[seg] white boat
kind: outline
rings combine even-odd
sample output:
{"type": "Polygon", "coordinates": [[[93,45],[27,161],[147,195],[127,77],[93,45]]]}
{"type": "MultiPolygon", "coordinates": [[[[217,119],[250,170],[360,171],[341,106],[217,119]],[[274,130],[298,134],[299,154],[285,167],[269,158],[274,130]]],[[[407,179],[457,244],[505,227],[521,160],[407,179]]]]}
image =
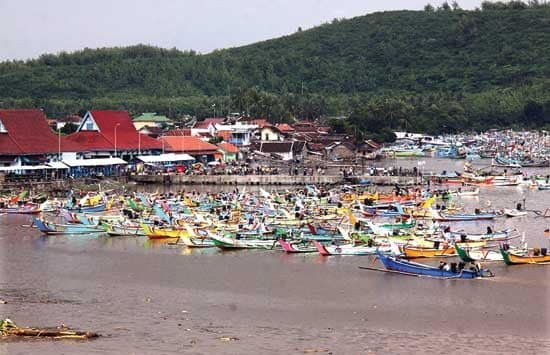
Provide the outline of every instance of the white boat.
{"type": "Polygon", "coordinates": [[[509,217],[519,217],[527,215],[528,213],[529,212],[515,209],[504,209],[503,211],[506,216],[509,217]]]}

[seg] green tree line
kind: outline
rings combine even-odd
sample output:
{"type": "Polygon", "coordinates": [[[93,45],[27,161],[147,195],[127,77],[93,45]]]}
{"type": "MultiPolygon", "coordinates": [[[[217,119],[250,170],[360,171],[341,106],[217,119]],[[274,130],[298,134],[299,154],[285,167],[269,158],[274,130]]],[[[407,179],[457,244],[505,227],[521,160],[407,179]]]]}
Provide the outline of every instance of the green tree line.
{"type": "Polygon", "coordinates": [[[377,13],[350,19],[338,19],[326,24],[276,39],[205,54],[140,45],[120,48],[85,49],[71,53],[45,54],[34,60],[0,62],[0,107],[41,107],[53,117],[90,109],[126,109],[133,113],[155,111],[176,119],[186,113],[200,118],[236,112],[267,118],[273,122],[288,122],[295,119],[325,116],[346,116],[346,120],[335,123],[335,129],[344,129],[359,135],[385,137],[388,130],[405,129],[437,133],[513,126],[539,128],[550,125],[550,30],[550,9],[545,2],[483,2],[480,9],[473,11],[462,10],[456,2],[423,11],[398,11],[377,13]]]}

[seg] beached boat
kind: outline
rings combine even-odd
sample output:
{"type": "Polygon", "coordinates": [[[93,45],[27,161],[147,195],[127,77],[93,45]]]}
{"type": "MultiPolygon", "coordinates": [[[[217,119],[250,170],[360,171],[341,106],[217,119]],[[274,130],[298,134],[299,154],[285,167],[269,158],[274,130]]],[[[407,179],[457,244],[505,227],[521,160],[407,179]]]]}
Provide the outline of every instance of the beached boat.
{"type": "Polygon", "coordinates": [[[500,248],[500,251],[504,261],[507,265],[526,264],[533,264],[550,263],[550,254],[547,254],[547,248],[542,248],[538,250],[531,249],[526,252],[522,253],[518,253],[507,250],[500,248]]]}
{"type": "Polygon", "coordinates": [[[432,266],[404,260],[391,256],[386,256],[381,253],[376,254],[387,270],[394,271],[408,275],[417,276],[425,276],[446,279],[473,279],[483,277],[492,276],[492,273],[488,270],[473,266],[469,269],[464,269],[465,265],[460,265],[456,263],[451,263],[450,271],[442,268],[432,266]]]}

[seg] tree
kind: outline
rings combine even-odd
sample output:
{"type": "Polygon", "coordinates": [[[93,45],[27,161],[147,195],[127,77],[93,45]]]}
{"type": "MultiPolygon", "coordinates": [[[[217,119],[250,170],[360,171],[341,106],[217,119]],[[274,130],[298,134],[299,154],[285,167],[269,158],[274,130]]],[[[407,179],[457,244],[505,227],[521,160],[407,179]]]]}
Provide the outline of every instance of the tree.
{"type": "Polygon", "coordinates": [[[65,135],[67,135],[76,132],[76,131],[78,128],[79,127],[75,124],[71,122],[67,122],[60,130],[60,132],[65,135]]]}
{"type": "Polygon", "coordinates": [[[424,6],[424,11],[427,12],[434,12],[435,10],[433,6],[429,3],[424,6]]]}

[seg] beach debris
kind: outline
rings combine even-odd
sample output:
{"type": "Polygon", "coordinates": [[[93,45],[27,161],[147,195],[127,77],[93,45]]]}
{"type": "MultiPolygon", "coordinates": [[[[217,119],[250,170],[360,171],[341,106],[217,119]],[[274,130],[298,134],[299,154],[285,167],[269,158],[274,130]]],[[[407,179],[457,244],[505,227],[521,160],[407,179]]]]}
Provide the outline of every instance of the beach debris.
{"type": "Polygon", "coordinates": [[[64,325],[54,328],[43,328],[21,327],[17,326],[11,319],[7,318],[0,321],[0,335],[3,337],[15,336],[48,338],[53,339],[87,339],[99,337],[100,335],[94,332],[73,330],[64,325]]]}
{"type": "Polygon", "coordinates": [[[224,336],[222,337],[220,337],[219,340],[227,342],[234,341],[236,341],[240,339],[236,337],[224,336]]]}

